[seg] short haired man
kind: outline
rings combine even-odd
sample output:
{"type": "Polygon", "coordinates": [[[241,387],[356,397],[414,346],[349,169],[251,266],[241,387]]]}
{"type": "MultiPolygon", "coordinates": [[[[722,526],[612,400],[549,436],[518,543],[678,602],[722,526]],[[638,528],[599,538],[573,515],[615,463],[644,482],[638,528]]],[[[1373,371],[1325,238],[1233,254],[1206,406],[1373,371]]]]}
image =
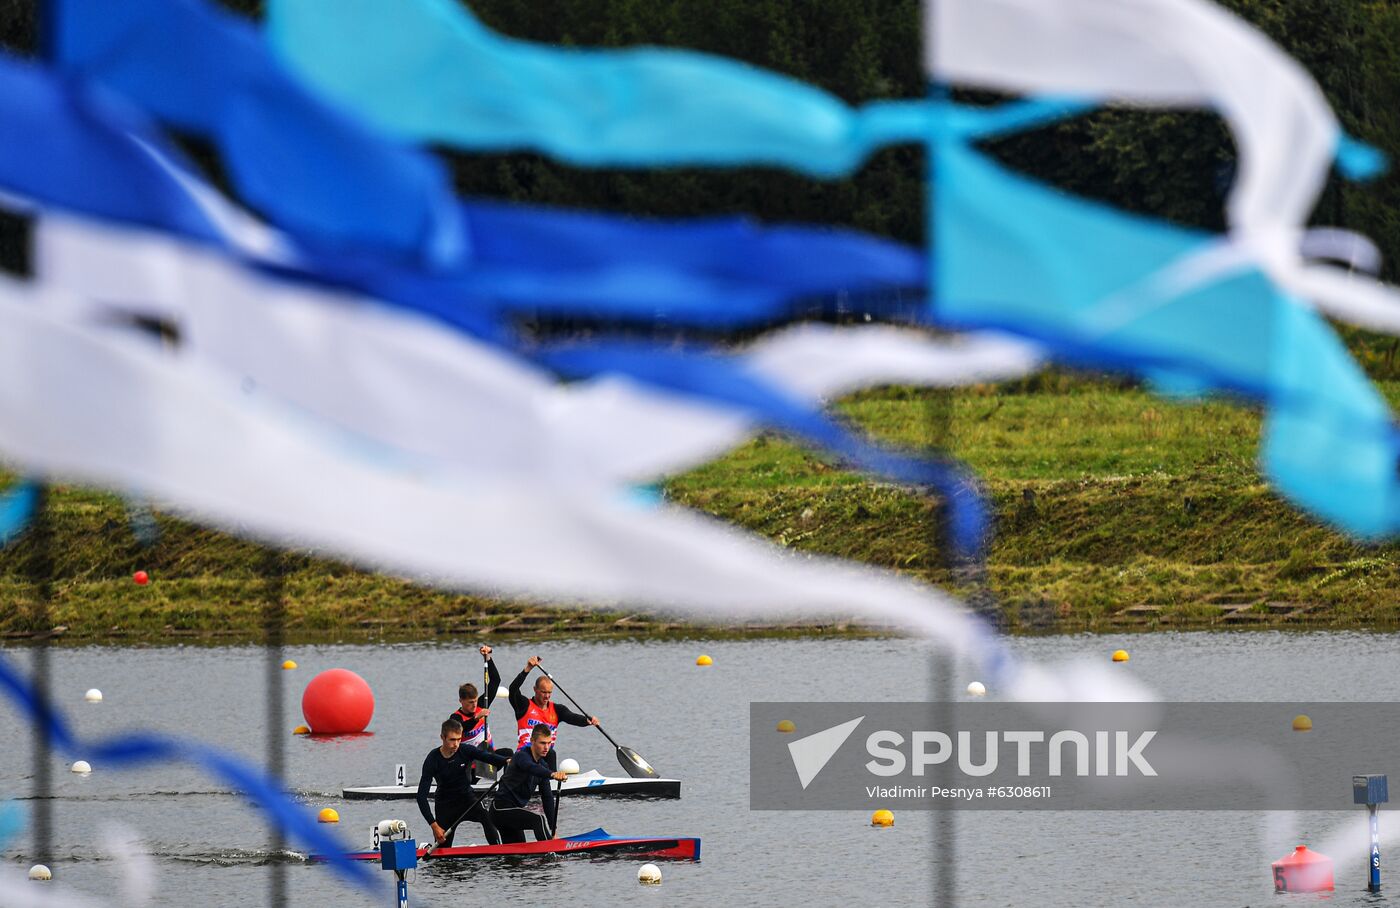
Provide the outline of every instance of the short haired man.
{"type": "MultiPolygon", "coordinates": [[[[566,706],[552,702],[553,681],[543,675],[535,680],[533,698],[527,699],[520,690],[528,675],[541,661],[537,655],[528,659],[525,669],[514,679],[508,689],[508,694],[517,722],[517,750],[527,748],[534,728],[543,726],[549,728],[552,744],[554,734],[560,722],[578,726],[597,725],[599,720],[595,717],[576,714],[566,706]]],[[[550,769],[557,768],[556,755],[551,748],[547,753],[550,769]]]]}
{"type": "Polygon", "coordinates": [[[525,841],[525,831],[533,831],[536,841],[545,841],[554,835],[548,818],[557,816],[554,791],[549,786],[550,779],[562,782],[568,777],[565,773],[552,770],[546,759],[551,750],[552,733],[548,726],[539,724],[530,731],[529,746],[516,751],[503,772],[488,815],[505,843],[520,843],[525,841]],[[531,809],[531,799],[537,790],[540,795],[540,811],[531,809]]]}
{"type": "Polygon", "coordinates": [[[424,761],[417,792],[419,810],[430,825],[435,841],[439,845],[451,846],[457,824],[465,818],[481,822],[487,841],[492,844],[500,844],[500,837],[485,807],[476,800],[472,787],[477,780],[472,761],[477,760],[499,766],[505,765],[508,760],[489,751],[462,744],[463,727],[456,719],[448,719],[441,724],[441,745],[429,752],[424,761]],[[437,784],[434,811],[429,808],[428,795],[430,787],[435,780],[437,784]]]}
{"type": "Polygon", "coordinates": [[[459,707],[449,718],[455,719],[463,725],[463,744],[490,751],[495,749],[488,725],[489,708],[499,690],[501,683],[501,676],[492,658],[492,648],[488,645],[482,645],[478,649],[484,660],[487,675],[485,691],[479,691],[475,684],[468,682],[459,686],[459,707]]]}

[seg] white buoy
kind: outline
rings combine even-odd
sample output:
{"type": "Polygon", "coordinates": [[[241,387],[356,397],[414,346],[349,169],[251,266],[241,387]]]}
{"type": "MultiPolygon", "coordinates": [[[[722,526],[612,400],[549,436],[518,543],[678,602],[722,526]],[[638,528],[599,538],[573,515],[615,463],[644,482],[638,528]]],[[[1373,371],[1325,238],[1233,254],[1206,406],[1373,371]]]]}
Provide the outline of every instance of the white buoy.
{"type": "Polygon", "coordinates": [[[90,773],[92,769],[91,765],[86,761],[82,760],[78,760],[72,764],[71,771],[75,773],[84,774],[90,773]]]}
{"type": "Polygon", "coordinates": [[[103,700],[103,693],[98,689],[94,688],[89,690],[84,694],[84,699],[89,703],[101,703],[103,700]]]}
{"type": "Polygon", "coordinates": [[[638,871],[638,881],[643,884],[660,884],[662,880],[661,870],[656,864],[648,863],[642,866],[638,871]]]}
{"type": "Polygon", "coordinates": [[[986,692],[986,687],[981,681],[972,681],[966,688],[967,693],[972,696],[977,697],[985,696],[986,692]]]}
{"type": "Polygon", "coordinates": [[[52,875],[51,871],[46,865],[40,864],[36,864],[29,869],[28,874],[28,879],[34,881],[48,881],[52,879],[52,875]]]}
{"type": "Polygon", "coordinates": [[[560,761],[559,770],[569,775],[579,774],[580,770],[580,764],[574,758],[567,758],[560,761]]]}

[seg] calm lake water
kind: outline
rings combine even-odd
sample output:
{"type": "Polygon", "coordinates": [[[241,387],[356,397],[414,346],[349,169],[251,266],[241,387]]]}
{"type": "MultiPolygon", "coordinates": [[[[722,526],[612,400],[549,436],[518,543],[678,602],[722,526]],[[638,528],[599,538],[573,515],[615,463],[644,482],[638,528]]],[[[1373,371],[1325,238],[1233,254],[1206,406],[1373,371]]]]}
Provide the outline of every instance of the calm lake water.
{"type": "MultiPolygon", "coordinates": [[[[933,905],[945,885],[935,867],[952,866],[957,905],[1195,906],[1400,904],[1400,897],[1364,893],[1366,849],[1362,808],[1324,813],[964,812],[941,824],[932,813],[901,812],[892,828],[872,829],[866,812],[750,812],[748,805],[748,703],[765,700],[913,700],[932,696],[933,662],[919,645],[903,640],[761,640],[503,644],[496,655],[507,683],[532,653],[615,735],[683,784],[680,801],[564,800],[559,824],[566,835],[601,826],[616,834],[701,836],[701,863],[664,862],[662,887],[639,886],[636,860],[569,858],[523,864],[494,861],[420,869],[410,886],[412,904],[755,905],[933,905]],[[1335,859],[1339,890],[1332,897],[1274,895],[1268,866],[1301,841],[1335,859]],[[712,668],[695,667],[701,651],[715,657],[712,668]]],[[[381,818],[402,817],[422,836],[426,829],[412,802],[341,801],[345,784],[390,784],[395,763],[407,763],[414,777],[462,680],[480,680],[480,659],[469,645],[290,646],[285,653],[301,665],[286,680],[288,782],[310,806],[338,808],[346,846],[368,847],[368,829],[381,818]],[[339,740],[293,739],[303,685],[319,670],[348,667],[368,679],[378,698],[371,736],[339,740]]],[[[133,828],[156,860],[158,905],[264,905],[270,877],[267,827],[242,799],[193,771],[178,767],[74,776],[55,758],[55,890],[111,896],[121,875],[119,865],[98,855],[103,825],[116,821],[133,828]]],[[[1400,634],[1239,632],[1026,638],[1011,641],[1021,655],[1037,660],[1102,659],[1121,645],[1133,654],[1123,669],[1170,700],[1393,700],[1400,696],[1400,634]]],[[[82,736],[103,736],[135,727],[189,734],[258,760],[264,749],[263,652],[254,648],[92,648],[52,650],[54,693],[82,736]],[[105,703],[87,706],[81,696],[91,686],[104,691],[105,703]]],[[[391,873],[377,898],[346,888],[324,868],[290,857],[285,865],[293,905],[393,905],[391,873]]],[[[0,704],[0,797],[28,797],[33,785],[28,732],[11,709],[0,704]]],[[[597,731],[565,726],[559,752],[610,775],[621,775],[610,746],[597,731]]],[[[24,833],[0,845],[6,869],[22,872],[32,861],[24,833]]],[[[1396,835],[1390,864],[1400,875],[1400,812],[1382,813],[1382,828],[1396,835]]],[[[502,695],[496,735],[505,738],[511,717],[502,695]]],[[[3,654],[27,669],[30,653],[16,647],[3,654]]],[[[959,689],[971,679],[953,670],[959,689]]]]}

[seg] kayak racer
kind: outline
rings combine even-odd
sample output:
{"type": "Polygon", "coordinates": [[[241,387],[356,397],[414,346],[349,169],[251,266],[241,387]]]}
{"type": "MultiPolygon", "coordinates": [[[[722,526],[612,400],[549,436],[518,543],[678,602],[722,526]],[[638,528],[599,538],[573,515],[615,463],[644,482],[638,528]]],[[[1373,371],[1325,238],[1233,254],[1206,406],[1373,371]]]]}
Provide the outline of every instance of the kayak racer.
{"type": "Polygon", "coordinates": [[[429,824],[437,845],[451,846],[457,824],[464,819],[470,819],[481,823],[488,842],[500,845],[501,838],[486,807],[478,801],[471,788],[477,779],[472,761],[479,761],[503,767],[509,760],[490,751],[463,744],[463,726],[454,718],[443,722],[441,728],[441,745],[429,752],[424,761],[417,791],[417,800],[420,811],[429,824]],[[428,797],[430,786],[435,780],[437,785],[434,809],[430,809],[428,797]]]}
{"type": "Polygon", "coordinates": [[[517,750],[502,773],[488,816],[505,843],[523,843],[526,830],[533,832],[536,841],[546,841],[554,836],[549,817],[557,818],[557,805],[554,793],[549,784],[550,779],[561,782],[568,778],[564,772],[554,771],[547,761],[551,748],[552,731],[548,725],[541,723],[534,726],[529,733],[529,745],[517,750]],[[541,812],[530,808],[531,799],[539,791],[541,812]]]}
{"type": "MultiPolygon", "coordinates": [[[[492,658],[492,647],[483,644],[478,650],[484,661],[486,677],[484,690],[479,690],[475,684],[468,682],[459,686],[458,697],[460,706],[448,717],[461,723],[463,727],[463,744],[483,750],[494,751],[495,749],[488,722],[491,704],[498,693],[501,685],[501,676],[492,658]]],[[[478,773],[484,773],[489,764],[477,767],[478,773]]]]}
{"type": "MultiPolygon", "coordinates": [[[[526,667],[511,683],[508,689],[508,697],[517,722],[517,753],[530,747],[533,730],[541,726],[547,727],[550,733],[550,745],[554,744],[554,736],[560,722],[582,727],[599,724],[596,716],[584,716],[574,712],[566,706],[552,702],[553,682],[547,677],[541,676],[536,679],[533,690],[533,697],[526,699],[521,689],[529,673],[540,664],[540,657],[532,656],[527,661],[526,667]]],[[[546,761],[551,771],[558,769],[556,752],[552,747],[547,750],[546,761]]]]}

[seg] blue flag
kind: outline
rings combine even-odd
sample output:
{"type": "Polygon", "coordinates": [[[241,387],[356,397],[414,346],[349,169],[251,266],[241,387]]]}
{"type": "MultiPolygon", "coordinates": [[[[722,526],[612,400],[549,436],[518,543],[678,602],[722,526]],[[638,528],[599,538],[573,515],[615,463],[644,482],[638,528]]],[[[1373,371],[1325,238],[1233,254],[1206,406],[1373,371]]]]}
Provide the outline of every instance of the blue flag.
{"type": "Polygon", "coordinates": [[[312,85],[396,135],[479,150],[536,150],[575,164],[601,166],[644,166],[773,164],[821,176],[846,174],[881,146],[919,140],[925,131],[928,109],[919,102],[885,102],[858,109],[809,84],[723,57],[672,49],[580,50],[514,40],[495,34],[455,0],[273,0],[268,5],[267,35],[281,56],[312,85]]]}

